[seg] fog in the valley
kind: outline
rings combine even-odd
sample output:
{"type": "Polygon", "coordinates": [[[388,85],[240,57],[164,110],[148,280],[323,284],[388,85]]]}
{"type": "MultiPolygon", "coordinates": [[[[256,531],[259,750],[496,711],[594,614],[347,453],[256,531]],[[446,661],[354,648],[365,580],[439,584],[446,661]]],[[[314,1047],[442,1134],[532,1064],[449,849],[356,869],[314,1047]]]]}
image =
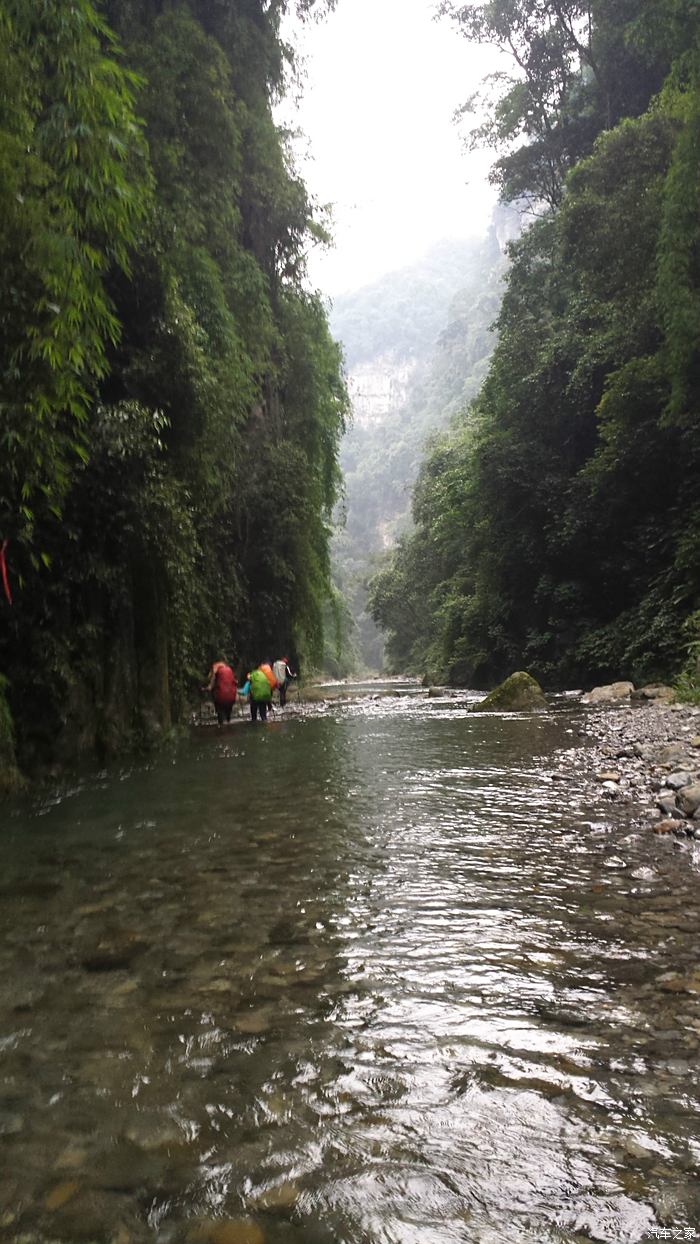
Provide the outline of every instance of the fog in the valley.
{"type": "Polygon", "coordinates": [[[301,89],[290,94],[279,111],[279,121],[300,132],[295,141],[296,160],[316,202],[331,205],[334,246],[330,251],[314,250],[309,259],[311,281],[330,296],[360,286],[384,273],[415,261],[438,239],[469,237],[484,234],[496,195],[486,179],[493,152],[467,152],[464,141],[468,123],[455,124],[454,113],[473,94],[485,73],[503,64],[495,50],[470,46],[447,18],[437,19],[432,0],[340,0],[337,9],[320,22],[288,21],[283,34],[297,51],[303,73],[301,89]]]}

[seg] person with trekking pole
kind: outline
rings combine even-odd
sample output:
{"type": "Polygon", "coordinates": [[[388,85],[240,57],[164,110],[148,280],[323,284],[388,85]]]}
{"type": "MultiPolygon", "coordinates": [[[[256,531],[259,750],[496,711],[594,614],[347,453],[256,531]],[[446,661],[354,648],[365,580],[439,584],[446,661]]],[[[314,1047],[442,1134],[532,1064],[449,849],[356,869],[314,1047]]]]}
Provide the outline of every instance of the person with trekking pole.
{"type": "Polygon", "coordinates": [[[278,684],[279,692],[279,703],[280,707],[284,707],[286,703],[286,698],[287,690],[290,680],[295,679],[296,675],[291,670],[289,666],[287,657],[282,657],[275,661],[273,667],[273,672],[278,684]]]}

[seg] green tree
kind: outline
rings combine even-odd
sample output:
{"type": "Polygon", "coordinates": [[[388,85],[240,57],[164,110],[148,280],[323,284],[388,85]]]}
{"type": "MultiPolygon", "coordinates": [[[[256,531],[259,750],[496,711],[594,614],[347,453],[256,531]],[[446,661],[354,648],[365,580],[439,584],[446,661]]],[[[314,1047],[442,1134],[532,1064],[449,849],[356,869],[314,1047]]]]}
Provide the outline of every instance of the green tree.
{"type": "Polygon", "coordinates": [[[120,63],[114,37],[88,0],[78,0],[69,6],[55,0],[36,5],[4,0],[0,8],[0,65],[4,86],[0,102],[0,204],[3,222],[0,239],[0,434],[3,451],[0,528],[5,536],[25,541],[35,558],[34,519],[38,510],[59,509],[77,461],[87,453],[84,427],[97,383],[106,373],[108,348],[118,337],[119,325],[105,282],[112,265],[127,271],[129,252],[144,214],[148,185],[143,162],[143,140],[134,109],[135,76],[120,63]]]}
{"type": "MultiPolygon", "coordinates": [[[[570,169],[560,209],[532,227],[512,249],[512,266],[498,324],[499,339],[481,394],[424,462],[414,502],[417,530],[408,549],[399,550],[386,576],[394,573],[393,604],[374,594],[378,617],[391,628],[400,655],[415,660],[417,637],[433,632],[435,639],[422,658],[422,668],[443,669],[454,681],[485,685],[519,667],[531,668],[542,679],[561,684],[626,675],[638,679],[673,676],[685,661],[685,623],[698,609],[700,512],[695,495],[698,451],[693,430],[698,391],[696,168],[698,79],[694,69],[698,22],[681,53],[674,19],[683,9],[686,39],[688,6],[674,5],[659,45],[673,57],[667,84],[643,115],[623,119],[600,135],[591,154],[570,169]],[[419,628],[407,632],[400,606],[408,569],[428,586],[419,628]]],[[[643,41],[644,20],[635,33],[643,41]]]]}
{"type": "MultiPolygon", "coordinates": [[[[109,0],[105,13],[124,50],[87,5],[74,5],[66,21],[82,31],[84,46],[61,32],[66,7],[57,1],[33,11],[32,38],[18,45],[13,32],[0,49],[9,66],[13,100],[0,159],[18,174],[7,195],[34,176],[36,191],[28,221],[40,255],[66,221],[54,208],[54,182],[76,188],[76,201],[58,205],[76,214],[67,249],[91,260],[70,316],[73,355],[65,357],[63,329],[54,337],[43,262],[37,268],[36,293],[15,264],[7,279],[5,329],[19,324],[33,349],[33,316],[48,315],[50,351],[33,355],[32,372],[5,376],[18,413],[26,406],[23,383],[40,394],[46,375],[54,376],[55,412],[37,415],[45,455],[54,455],[54,481],[34,516],[33,540],[45,563],[39,573],[25,573],[0,641],[0,662],[14,673],[8,691],[21,759],[108,752],[136,737],[154,739],[183,718],[208,661],[220,652],[247,662],[269,645],[312,660],[321,653],[324,603],[333,596],[328,557],[330,515],[339,487],[337,448],[347,408],[340,353],[331,339],[323,308],[303,287],[304,251],[324,234],[272,116],[272,98],[283,89],[290,61],[279,34],[284,5],[242,0],[218,7],[194,1],[172,8],[144,0],[109,0]],[[37,681],[46,689],[41,724],[26,712],[37,681]],[[38,134],[49,118],[40,160],[26,145],[24,128],[38,134]],[[15,295],[26,309],[24,322],[8,314],[15,295]],[[60,160],[59,133],[68,143],[65,169],[60,160]],[[92,180],[81,143],[98,165],[92,180]],[[80,382],[74,402],[64,386],[80,382]],[[74,453],[73,470],[57,468],[74,453]],[[99,129],[102,108],[112,125],[99,129]]],[[[0,250],[11,257],[22,222],[17,212],[0,226],[0,250]]],[[[8,505],[22,503],[19,450],[7,479],[8,505]]],[[[39,440],[22,424],[23,449],[39,457],[39,440]]]]}

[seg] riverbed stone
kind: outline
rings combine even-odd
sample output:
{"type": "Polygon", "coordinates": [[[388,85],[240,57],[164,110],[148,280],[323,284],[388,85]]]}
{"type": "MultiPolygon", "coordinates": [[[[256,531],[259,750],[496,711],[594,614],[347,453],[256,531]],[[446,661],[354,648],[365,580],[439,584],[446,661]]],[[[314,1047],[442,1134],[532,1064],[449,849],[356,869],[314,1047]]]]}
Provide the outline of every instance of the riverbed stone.
{"type": "Polygon", "coordinates": [[[678,792],[678,800],[680,808],[689,815],[693,815],[700,806],[700,782],[695,782],[681,788],[678,792]]]}
{"type": "Polygon", "coordinates": [[[150,1151],[180,1146],[187,1143],[185,1137],[175,1120],[168,1116],[146,1113],[136,1115],[124,1129],[124,1137],[143,1150],[150,1151]]]}
{"type": "Polygon", "coordinates": [[[23,1131],[25,1127],[25,1121],[22,1115],[13,1111],[0,1108],[0,1136],[11,1136],[16,1135],[23,1131]]]}
{"type": "Polygon", "coordinates": [[[234,1027],[240,1032],[246,1035],[262,1035],[268,1032],[274,1023],[272,1013],[267,1007],[239,1014],[234,1021],[234,1027]]]}
{"type": "Polygon", "coordinates": [[[662,991],[672,993],[687,993],[693,995],[700,995],[700,968],[686,974],[674,972],[670,972],[657,977],[657,984],[662,991]]]}
{"type": "Polygon", "coordinates": [[[692,784],[695,776],[687,771],[683,770],[672,773],[665,778],[666,786],[675,791],[692,784]]]}
{"type": "Polygon", "coordinates": [[[301,1194],[301,1190],[298,1184],[291,1180],[286,1180],[281,1183],[271,1186],[254,1197],[253,1206],[256,1210],[271,1214],[287,1214],[295,1208],[301,1194]]]}
{"type": "Polygon", "coordinates": [[[111,1147],[100,1154],[91,1180],[97,1188],[114,1192],[132,1192],[148,1184],[159,1185],[164,1155],[151,1147],[151,1151],[147,1152],[144,1147],[127,1138],[116,1141],[111,1147]]]}
{"type": "Polygon", "coordinates": [[[147,944],[139,934],[132,930],[115,930],[101,936],[97,942],[83,951],[80,959],[81,965],[86,971],[98,973],[120,970],[130,967],[135,957],[147,949],[147,944]]]}
{"type": "Polygon", "coordinates": [[[89,1159],[89,1152],[87,1148],[72,1141],[63,1149],[54,1162],[54,1170],[59,1171],[76,1171],[82,1169],[87,1163],[89,1159]]]}
{"type": "Polygon", "coordinates": [[[666,817],[677,817],[682,816],[677,806],[677,802],[675,793],[668,791],[661,791],[657,800],[657,805],[660,811],[664,813],[666,817]]]}
{"type": "Polygon", "coordinates": [[[582,699],[584,703],[589,704],[610,702],[622,699],[629,698],[634,689],[634,683],[627,681],[619,681],[614,683],[595,687],[583,695],[582,699]]]}
{"type": "Polygon", "coordinates": [[[619,783],[621,779],[621,776],[619,772],[614,770],[603,770],[596,773],[596,780],[602,783],[610,782],[615,783],[619,783]]]}
{"type": "Polygon", "coordinates": [[[121,1225],[118,1218],[122,1217],[123,1199],[116,1195],[91,1189],[83,1190],[78,1189],[60,1208],[55,1208],[51,1216],[51,1239],[57,1238],[70,1244],[85,1243],[95,1244],[106,1239],[112,1239],[121,1225]]]}
{"type": "Polygon", "coordinates": [[[653,827],[653,833],[660,835],[671,834],[675,832],[679,823],[676,819],[668,818],[656,823],[653,827]]]}
{"type": "Polygon", "coordinates": [[[636,694],[645,700],[671,704],[675,701],[677,697],[674,688],[666,684],[649,684],[639,689],[636,694]]]}
{"type": "Polygon", "coordinates": [[[656,759],[661,765],[676,765],[683,762],[686,758],[687,752],[686,744],[679,742],[672,742],[667,744],[663,744],[656,748],[652,745],[650,759],[656,759]]]}
{"type": "Polygon", "coordinates": [[[189,1244],[264,1244],[264,1234],[260,1226],[251,1219],[246,1219],[203,1221],[196,1223],[189,1231],[186,1238],[189,1244]]]}
{"type": "Polygon", "coordinates": [[[78,1182],[73,1180],[67,1180],[55,1185],[48,1194],[45,1200],[45,1208],[50,1211],[54,1211],[60,1208],[79,1193],[80,1186],[78,1182]]]}
{"type": "Polygon", "coordinates": [[[535,679],[525,671],[517,671],[487,695],[484,700],[473,706],[475,711],[512,712],[530,711],[546,708],[547,703],[542,689],[535,679]]]}

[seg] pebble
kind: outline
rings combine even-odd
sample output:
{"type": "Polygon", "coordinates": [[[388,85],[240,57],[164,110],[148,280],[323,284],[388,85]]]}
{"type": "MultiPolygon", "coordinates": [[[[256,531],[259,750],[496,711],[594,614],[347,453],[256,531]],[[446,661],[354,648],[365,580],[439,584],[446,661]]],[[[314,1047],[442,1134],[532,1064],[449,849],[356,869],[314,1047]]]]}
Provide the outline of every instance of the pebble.
{"type": "Polygon", "coordinates": [[[693,780],[693,774],[686,771],[678,771],[670,774],[666,778],[666,786],[672,790],[678,790],[682,787],[690,785],[693,780]]]}
{"type": "Polygon", "coordinates": [[[182,1145],[186,1142],[183,1132],[174,1120],[170,1118],[153,1117],[145,1114],[136,1118],[124,1129],[124,1136],[134,1144],[147,1151],[182,1145]]]}
{"type": "Polygon", "coordinates": [[[662,835],[675,833],[679,824],[678,820],[674,819],[664,819],[653,826],[653,833],[662,835]]]}
{"type": "Polygon", "coordinates": [[[187,1237],[188,1244],[264,1244],[264,1235],[262,1230],[252,1219],[240,1219],[236,1220],[222,1220],[198,1223],[188,1232],[187,1237]]]}
{"type": "Polygon", "coordinates": [[[271,1012],[265,1009],[254,1011],[240,1015],[234,1020],[234,1026],[239,1032],[249,1035],[261,1035],[268,1032],[272,1026],[272,1017],[271,1012]]]}
{"type": "Polygon", "coordinates": [[[587,735],[596,739],[594,748],[580,751],[581,758],[593,769],[592,777],[609,798],[627,803],[641,826],[646,822],[657,835],[673,837],[677,847],[688,849],[677,837],[700,838],[700,782],[696,757],[690,754],[691,747],[700,749],[700,708],[684,704],[669,705],[656,700],[647,700],[623,713],[618,706],[603,703],[589,710],[587,735]],[[619,769],[603,762],[612,755],[619,763],[619,769]],[[648,807],[650,800],[655,803],[655,808],[648,807]]]}
{"type": "Polygon", "coordinates": [[[301,1191],[298,1185],[292,1181],[285,1181],[281,1183],[268,1188],[254,1198],[254,1207],[268,1213],[286,1213],[295,1207],[299,1199],[301,1191]]]}
{"type": "Polygon", "coordinates": [[[25,1122],[23,1118],[20,1114],[11,1112],[0,1111],[0,1136],[4,1135],[6,1136],[18,1134],[24,1130],[25,1122]]]}
{"type": "Polygon", "coordinates": [[[50,1211],[54,1211],[62,1207],[78,1193],[80,1186],[77,1181],[64,1181],[55,1186],[45,1199],[45,1208],[50,1211]]]}

